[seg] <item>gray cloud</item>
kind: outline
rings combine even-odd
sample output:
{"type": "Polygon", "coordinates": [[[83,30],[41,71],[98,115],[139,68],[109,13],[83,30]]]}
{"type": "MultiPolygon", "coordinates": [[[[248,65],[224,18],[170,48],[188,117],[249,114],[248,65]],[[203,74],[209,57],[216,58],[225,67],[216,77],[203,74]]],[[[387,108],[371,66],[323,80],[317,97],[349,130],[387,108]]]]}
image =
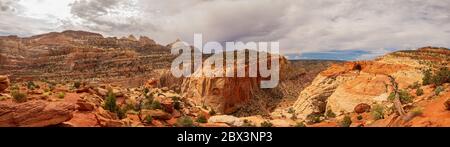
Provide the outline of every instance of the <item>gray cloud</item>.
{"type": "MultiPolygon", "coordinates": [[[[425,46],[437,46],[450,47],[450,1],[436,0],[383,0],[371,1],[349,0],[286,0],[282,1],[274,0],[141,0],[122,1],[116,0],[76,0],[70,6],[72,17],[68,19],[60,19],[61,25],[57,29],[83,29],[103,33],[107,35],[122,36],[130,34],[141,35],[147,35],[162,43],[169,43],[178,38],[191,42],[195,33],[203,33],[204,40],[223,41],[280,41],[282,52],[287,53],[316,52],[335,50],[364,50],[372,54],[359,57],[366,58],[383,53],[388,49],[410,49],[425,46]]],[[[1,0],[0,9],[4,6],[6,1],[1,0]]],[[[42,29],[34,27],[28,30],[42,29]]],[[[12,34],[17,30],[10,30],[12,34]]],[[[10,22],[15,23],[13,18],[10,22]]]]}

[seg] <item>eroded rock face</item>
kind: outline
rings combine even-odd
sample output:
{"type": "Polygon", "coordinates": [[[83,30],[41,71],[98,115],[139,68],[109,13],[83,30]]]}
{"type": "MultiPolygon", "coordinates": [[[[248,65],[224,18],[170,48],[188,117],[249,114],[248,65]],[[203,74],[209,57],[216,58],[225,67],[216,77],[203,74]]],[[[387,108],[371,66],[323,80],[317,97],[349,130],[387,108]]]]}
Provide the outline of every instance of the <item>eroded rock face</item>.
{"type": "Polygon", "coordinates": [[[35,80],[43,78],[50,80],[60,81],[73,80],[86,80],[95,81],[99,83],[114,83],[132,87],[141,85],[150,77],[156,77],[159,73],[153,72],[162,69],[169,69],[171,62],[175,57],[170,54],[170,49],[156,43],[148,37],[143,36],[138,40],[134,37],[119,39],[112,37],[105,38],[100,34],[81,31],[63,31],[21,38],[17,37],[4,37],[0,36],[0,74],[10,74],[10,80],[16,82],[35,80]]]}
{"type": "MultiPolygon", "coordinates": [[[[185,97],[190,98],[194,100],[195,104],[200,106],[205,105],[211,107],[216,111],[225,114],[230,114],[235,112],[246,104],[250,99],[255,98],[260,89],[260,83],[263,78],[259,77],[207,77],[202,75],[202,70],[197,70],[191,78],[186,78],[183,82],[181,89],[185,97]]],[[[287,65],[287,59],[278,57],[274,60],[280,60],[280,71],[284,71],[287,65]]],[[[214,73],[221,72],[225,74],[227,72],[233,72],[232,68],[228,68],[220,69],[217,68],[212,71],[207,71],[214,73]]],[[[248,72],[248,63],[245,68],[248,72]]],[[[283,75],[279,75],[281,80],[283,75]]],[[[223,56],[221,54],[214,56],[223,56]]],[[[208,60],[205,62],[209,62],[212,60],[208,60]]],[[[269,63],[271,62],[266,60],[267,62],[269,63]]]]}
{"type": "Polygon", "coordinates": [[[377,103],[387,101],[389,94],[394,90],[391,82],[389,76],[393,77],[398,85],[399,89],[404,89],[416,82],[421,83],[423,75],[421,70],[427,67],[427,62],[433,62],[448,66],[448,60],[442,60],[441,55],[448,59],[449,49],[420,49],[422,50],[407,52],[396,52],[379,58],[373,61],[360,61],[334,65],[328,69],[320,73],[309,87],[302,91],[297,101],[293,106],[296,112],[303,116],[315,113],[323,113],[329,110],[337,114],[353,112],[354,108],[359,104],[363,103],[371,105],[377,103]],[[437,59],[435,56],[439,56],[437,59]]]}
{"type": "Polygon", "coordinates": [[[1,76],[0,74],[0,92],[2,92],[9,87],[10,82],[7,76],[1,76]]]}
{"type": "Polygon", "coordinates": [[[31,101],[19,104],[9,103],[0,103],[0,126],[5,127],[43,127],[60,124],[61,123],[71,119],[73,115],[72,114],[75,110],[76,106],[72,104],[68,103],[60,102],[49,102],[38,100],[34,101],[31,101]]]}

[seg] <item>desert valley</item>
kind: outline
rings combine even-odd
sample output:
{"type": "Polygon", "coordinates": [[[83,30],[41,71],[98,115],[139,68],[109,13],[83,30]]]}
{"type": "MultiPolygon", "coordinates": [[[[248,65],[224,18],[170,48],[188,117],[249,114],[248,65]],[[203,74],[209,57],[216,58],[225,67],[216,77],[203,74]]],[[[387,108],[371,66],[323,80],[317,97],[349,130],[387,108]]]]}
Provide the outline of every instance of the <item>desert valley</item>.
{"type": "Polygon", "coordinates": [[[398,51],[365,61],[297,60],[289,60],[281,56],[277,58],[281,64],[281,77],[278,86],[272,89],[260,89],[261,77],[247,77],[235,78],[219,77],[215,78],[205,77],[175,78],[170,71],[171,63],[177,57],[171,54],[171,44],[162,45],[145,36],[136,37],[132,35],[123,38],[105,37],[101,34],[83,31],[69,31],[55,32],[28,37],[8,36],[0,36],[0,127],[450,127],[450,50],[446,48],[432,47],[425,47],[414,50],[398,51]]]}

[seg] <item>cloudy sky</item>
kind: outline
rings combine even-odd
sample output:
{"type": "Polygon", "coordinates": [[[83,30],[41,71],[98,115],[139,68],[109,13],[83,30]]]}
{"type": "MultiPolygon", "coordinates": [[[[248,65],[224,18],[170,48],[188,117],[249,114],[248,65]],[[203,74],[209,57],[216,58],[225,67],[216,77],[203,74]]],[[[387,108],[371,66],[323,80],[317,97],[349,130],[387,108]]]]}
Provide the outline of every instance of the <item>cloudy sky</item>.
{"type": "Polygon", "coordinates": [[[450,1],[446,0],[282,0],[126,0],[0,0],[0,35],[13,35],[28,36],[53,31],[60,31],[68,29],[94,31],[108,36],[147,35],[162,44],[167,44],[179,38],[188,42],[192,42],[194,33],[203,33],[204,41],[280,41],[281,52],[293,58],[315,58],[352,60],[359,59],[369,59],[398,49],[411,49],[426,46],[450,47],[450,1]]]}

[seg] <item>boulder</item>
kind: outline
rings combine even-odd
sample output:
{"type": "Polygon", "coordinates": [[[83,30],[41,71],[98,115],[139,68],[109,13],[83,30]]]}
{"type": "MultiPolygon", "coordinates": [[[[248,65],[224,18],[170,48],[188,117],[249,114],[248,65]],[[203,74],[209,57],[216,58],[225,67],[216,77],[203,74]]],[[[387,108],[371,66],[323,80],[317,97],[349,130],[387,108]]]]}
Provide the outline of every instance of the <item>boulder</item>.
{"type": "Polygon", "coordinates": [[[0,127],[43,127],[60,124],[61,123],[70,120],[73,116],[74,111],[76,106],[72,104],[63,102],[50,102],[39,100],[31,101],[19,104],[11,103],[0,103],[0,127]]]}
{"type": "Polygon", "coordinates": [[[9,78],[6,76],[0,76],[0,92],[2,92],[9,87],[10,83],[9,78]]]}
{"type": "Polygon", "coordinates": [[[81,111],[93,111],[95,108],[95,104],[88,102],[84,101],[86,100],[79,99],[76,103],[78,106],[78,110],[81,111]]]}
{"type": "Polygon", "coordinates": [[[354,109],[354,112],[359,114],[367,112],[369,112],[371,108],[371,106],[367,104],[363,103],[360,103],[362,104],[358,104],[354,109]]]}
{"type": "Polygon", "coordinates": [[[97,123],[99,122],[98,121],[96,116],[94,113],[86,112],[76,112],[73,114],[73,118],[66,122],[63,123],[66,125],[72,127],[97,127],[101,125],[97,123]]]}
{"type": "Polygon", "coordinates": [[[144,119],[148,116],[150,116],[156,119],[167,120],[171,119],[172,117],[172,115],[168,113],[161,110],[142,110],[140,113],[139,118],[140,116],[141,120],[146,120],[144,119]]]}
{"type": "Polygon", "coordinates": [[[208,119],[208,123],[225,123],[232,126],[241,126],[243,125],[243,121],[240,119],[236,117],[228,115],[216,115],[218,116],[213,116],[208,119]]]}

